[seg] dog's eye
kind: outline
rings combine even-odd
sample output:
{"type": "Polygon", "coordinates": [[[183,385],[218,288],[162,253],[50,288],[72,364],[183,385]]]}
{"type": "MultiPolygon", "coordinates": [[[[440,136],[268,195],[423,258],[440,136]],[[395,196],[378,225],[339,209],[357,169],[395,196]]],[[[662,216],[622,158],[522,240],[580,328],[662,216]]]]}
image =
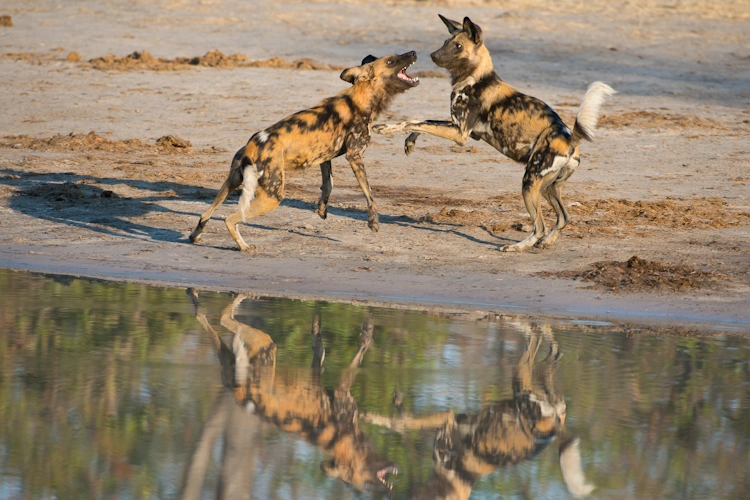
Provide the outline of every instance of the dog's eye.
{"type": "Polygon", "coordinates": [[[393,65],[394,62],[393,59],[389,59],[388,61],[387,59],[387,65],[393,65]]]}
{"type": "Polygon", "coordinates": [[[455,49],[461,50],[462,48],[462,44],[458,43],[456,43],[455,47],[457,48],[455,49]]]}

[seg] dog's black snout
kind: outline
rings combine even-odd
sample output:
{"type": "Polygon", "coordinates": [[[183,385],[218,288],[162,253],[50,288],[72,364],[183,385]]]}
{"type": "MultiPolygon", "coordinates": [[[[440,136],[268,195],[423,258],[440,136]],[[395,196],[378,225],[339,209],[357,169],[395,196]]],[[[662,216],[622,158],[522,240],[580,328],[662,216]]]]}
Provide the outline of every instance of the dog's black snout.
{"type": "Polygon", "coordinates": [[[408,55],[411,57],[415,57],[415,59],[417,55],[415,51],[412,51],[408,52],[408,55]]]}

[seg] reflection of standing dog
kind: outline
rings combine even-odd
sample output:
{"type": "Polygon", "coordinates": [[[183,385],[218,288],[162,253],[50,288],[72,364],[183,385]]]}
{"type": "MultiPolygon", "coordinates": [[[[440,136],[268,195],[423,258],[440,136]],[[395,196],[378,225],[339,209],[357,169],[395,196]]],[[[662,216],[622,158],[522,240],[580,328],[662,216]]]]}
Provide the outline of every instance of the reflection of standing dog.
{"type": "Polygon", "coordinates": [[[547,247],[553,244],[569,220],[561,195],[562,185],[572,174],[579,164],[578,144],[583,139],[592,140],[604,97],[616,93],[612,88],[602,82],[593,82],[585,94],[572,131],[548,105],[536,98],[520,93],[501,80],[494,70],[489,52],[483,43],[482,30],[467,17],[462,24],[440,16],[451,35],[441,48],[431,54],[433,61],[450,72],[453,86],[451,97],[451,121],[416,121],[373,126],[373,130],[378,133],[411,132],[405,143],[405,154],[411,154],[420,132],[451,140],[463,146],[469,137],[486,142],[513,160],[527,164],[522,186],[523,199],[533,222],[533,234],[519,243],[500,247],[504,251],[523,251],[533,246],[547,247]],[[557,213],[556,226],[547,234],[540,206],[540,195],[546,199],[557,213]]]}
{"type": "MultiPolygon", "coordinates": [[[[484,476],[493,472],[499,467],[513,465],[532,458],[546,448],[553,439],[564,434],[566,407],[564,397],[555,390],[553,375],[562,354],[550,331],[544,332],[550,341],[550,351],[544,361],[535,365],[535,359],[542,342],[542,333],[536,328],[530,328],[526,346],[513,371],[513,398],[497,402],[484,408],[476,415],[445,413],[422,416],[415,416],[401,413],[399,417],[389,418],[372,414],[362,415],[366,421],[401,432],[411,429],[436,429],[437,433],[433,448],[433,474],[428,483],[414,493],[413,499],[468,499],[474,484],[484,476]]],[[[587,496],[594,487],[587,483],[582,471],[578,440],[574,439],[561,443],[561,465],[564,479],[571,493],[578,497],[587,496]]]]}
{"type": "Polygon", "coordinates": [[[372,122],[396,95],[419,84],[418,79],[409,77],[405,70],[418,59],[414,51],[399,55],[391,55],[377,59],[371,55],[363,60],[362,65],[344,70],[340,77],[353,86],[313,107],[290,116],[251,137],[247,144],[235,154],[228,176],[211,206],[201,217],[190,237],[192,243],[198,242],[203,229],[214,211],[232,191],[243,185],[239,212],[225,218],[226,226],[242,251],[252,251],[253,247],[243,240],[237,229],[240,222],[269,212],[277,207],[284,197],[285,169],[320,165],[322,176],[321,192],[317,212],[322,218],[326,218],[328,201],[332,188],[331,159],[345,155],[367,200],[368,212],[368,226],[375,232],[379,227],[376,206],[370,191],[363,162],[361,157],[369,144],[372,122]]]}
{"type": "Polygon", "coordinates": [[[247,295],[240,295],[222,311],[221,324],[234,334],[231,347],[224,342],[210,324],[199,305],[197,292],[191,289],[187,292],[196,307],[196,317],[209,335],[221,363],[223,385],[232,391],[236,403],[285,431],[298,434],[332,457],[320,465],[328,476],[342,480],[360,490],[389,493],[392,487],[386,480],[388,475],[397,472],[395,465],[379,454],[370,441],[369,437],[358,425],[358,406],[350,392],[354,378],[372,339],[374,328],[373,317],[367,317],[362,326],[359,349],[333,391],[326,390],[320,383],[320,375],[325,355],[325,350],[320,333],[320,320],[317,315],[312,321],[313,359],[311,370],[281,371],[276,369],[276,345],[268,334],[235,319],[235,312],[247,295]]]}

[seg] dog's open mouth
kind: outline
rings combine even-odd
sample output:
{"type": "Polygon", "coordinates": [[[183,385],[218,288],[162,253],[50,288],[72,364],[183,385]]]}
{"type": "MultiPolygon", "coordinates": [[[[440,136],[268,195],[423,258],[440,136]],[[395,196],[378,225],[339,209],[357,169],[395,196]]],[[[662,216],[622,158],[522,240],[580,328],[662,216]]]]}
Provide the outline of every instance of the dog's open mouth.
{"type": "Polygon", "coordinates": [[[397,75],[399,79],[413,86],[419,85],[419,77],[412,77],[407,74],[406,71],[410,65],[401,69],[397,75]]]}
{"type": "Polygon", "coordinates": [[[378,479],[384,486],[390,490],[393,488],[393,483],[386,480],[386,475],[391,474],[398,475],[398,468],[394,466],[389,466],[384,468],[377,471],[376,475],[378,479]]]}

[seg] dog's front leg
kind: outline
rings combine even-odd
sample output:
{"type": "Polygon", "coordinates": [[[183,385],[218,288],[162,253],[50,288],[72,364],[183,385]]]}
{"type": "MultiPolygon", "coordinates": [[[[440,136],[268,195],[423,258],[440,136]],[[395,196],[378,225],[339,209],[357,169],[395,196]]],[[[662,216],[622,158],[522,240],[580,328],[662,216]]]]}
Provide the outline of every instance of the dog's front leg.
{"type": "Polygon", "coordinates": [[[364,154],[371,137],[369,123],[361,122],[354,124],[345,140],[346,153],[345,156],[351,167],[367,201],[368,211],[368,226],[374,232],[379,231],[379,223],[376,205],[372,196],[361,155],[364,154]]]}
{"type": "Polygon", "coordinates": [[[349,162],[356,178],[366,198],[368,209],[368,227],[374,232],[378,232],[379,228],[379,220],[375,203],[371,193],[365,170],[364,164],[361,158],[360,153],[349,150],[346,154],[346,158],[349,162]]]}
{"type": "Polygon", "coordinates": [[[407,155],[413,152],[416,140],[421,133],[432,135],[453,141],[462,146],[466,144],[470,133],[470,130],[465,121],[457,118],[458,126],[455,122],[433,120],[405,122],[390,124],[380,124],[373,127],[373,131],[380,134],[389,134],[397,132],[405,131],[410,133],[405,142],[405,152],[407,155]]]}
{"type": "Polygon", "coordinates": [[[414,121],[391,123],[380,124],[374,125],[372,127],[373,132],[384,135],[387,135],[395,133],[404,131],[409,124],[416,123],[420,123],[415,120],[414,121]]]}
{"type": "Polygon", "coordinates": [[[416,134],[423,133],[453,141],[462,146],[466,144],[470,131],[463,124],[457,125],[454,122],[431,120],[408,123],[404,128],[405,131],[413,133],[407,139],[407,143],[411,137],[416,134]]]}
{"type": "Polygon", "coordinates": [[[407,156],[413,152],[415,147],[416,141],[420,134],[418,132],[414,132],[409,135],[405,141],[404,149],[407,156]]]}
{"type": "Polygon", "coordinates": [[[327,206],[332,189],[332,168],[330,160],[320,164],[322,178],[321,193],[318,204],[317,213],[322,219],[326,219],[327,215],[327,206]]]}

